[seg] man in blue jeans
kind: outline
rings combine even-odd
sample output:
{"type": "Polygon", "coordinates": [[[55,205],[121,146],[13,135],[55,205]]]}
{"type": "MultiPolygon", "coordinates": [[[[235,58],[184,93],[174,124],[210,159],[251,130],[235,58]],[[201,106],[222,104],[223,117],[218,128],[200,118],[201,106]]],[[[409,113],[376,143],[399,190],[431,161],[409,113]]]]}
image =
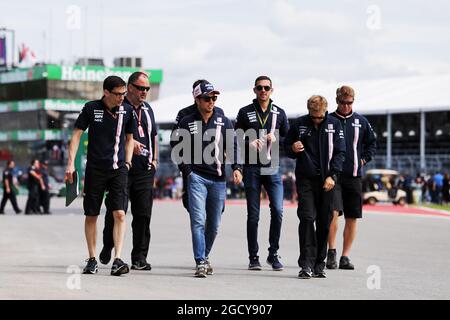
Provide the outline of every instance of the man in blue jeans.
{"type": "Polygon", "coordinates": [[[197,107],[194,113],[185,116],[179,123],[179,127],[175,136],[183,141],[173,145],[172,158],[179,165],[184,177],[187,177],[187,188],[194,257],[196,264],[195,276],[203,278],[214,273],[208,258],[217,235],[226,196],[225,159],[232,161],[234,183],[239,184],[242,179],[241,169],[237,162],[237,147],[233,127],[230,120],[216,110],[214,105],[219,93],[210,83],[203,82],[194,87],[193,94],[197,107]]]}
{"type": "Polygon", "coordinates": [[[235,126],[241,149],[245,154],[245,159],[243,172],[248,214],[247,223],[247,234],[249,257],[249,270],[261,270],[258,254],[259,247],[257,239],[260,210],[260,202],[261,186],[264,186],[269,198],[271,217],[269,236],[269,243],[267,263],[276,271],[283,271],[283,266],[279,260],[278,252],[282,221],[283,203],[283,188],[278,163],[279,139],[285,137],[289,128],[287,118],[284,110],[274,104],[270,98],[273,91],[272,82],[268,76],[260,76],[255,81],[254,93],[256,97],[251,104],[240,109],[237,118],[235,126]]]}

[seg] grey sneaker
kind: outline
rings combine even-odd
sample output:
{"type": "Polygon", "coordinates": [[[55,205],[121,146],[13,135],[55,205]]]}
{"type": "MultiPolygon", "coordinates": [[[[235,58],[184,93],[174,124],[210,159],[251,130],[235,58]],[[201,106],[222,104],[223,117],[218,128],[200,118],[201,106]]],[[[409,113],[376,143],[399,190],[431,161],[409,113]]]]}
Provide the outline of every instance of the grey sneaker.
{"type": "Polygon", "coordinates": [[[207,269],[205,261],[200,261],[199,264],[197,264],[196,268],[195,277],[202,278],[206,278],[207,276],[207,269]]]}
{"type": "Polygon", "coordinates": [[[213,267],[212,266],[209,260],[209,257],[207,257],[206,260],[205,265],[206,263],[206,274],[209,275],[213,275],[214,273],[213,267]]]}

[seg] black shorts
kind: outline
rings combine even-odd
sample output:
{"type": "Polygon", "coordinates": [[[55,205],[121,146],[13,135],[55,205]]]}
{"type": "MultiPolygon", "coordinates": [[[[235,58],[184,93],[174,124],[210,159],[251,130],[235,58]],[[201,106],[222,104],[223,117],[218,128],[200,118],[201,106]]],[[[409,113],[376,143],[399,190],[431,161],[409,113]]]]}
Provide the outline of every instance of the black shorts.
{"type": "Polygon", "coordinates": [[[128,178],[128,170],[125,166],[115,170],[103,170],[87,167],[85,172],[84,195],[83,207],[85,216],[95,216],[99,215],[105,192],[108,190],[110,196],[109,205],[111,210],[114,211],[121,210],[126,211],[128,198],[127,184],[128,178]]]}
{"type": "Polygon", "coordinates": [[[335,211],[339,211],[339,215],[344,214],[345,218],[362,218],[362,182],[360,177],[348,177],[342,176],[338,178],[338,182],[335,186],[334,191],[333,204],[333,208],[335,211]]]}

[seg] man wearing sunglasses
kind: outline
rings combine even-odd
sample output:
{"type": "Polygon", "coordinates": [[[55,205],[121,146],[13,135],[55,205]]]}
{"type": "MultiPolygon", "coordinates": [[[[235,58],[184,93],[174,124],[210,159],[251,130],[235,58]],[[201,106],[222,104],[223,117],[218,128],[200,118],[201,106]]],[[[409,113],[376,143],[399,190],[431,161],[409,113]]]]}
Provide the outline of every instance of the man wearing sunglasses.
{"type": "Polygon", "coordinates": [[[110,275],[119,276],[129,272],[129,266],[121,260],[121,254],[126,225],[125,215],[127,208],[127,194],[126,190],[128,177],[128,172],[131,168],[131,161],[134,147],[133,136],[133,110],[129,105],[123,104],[124,97],[126,93],[126,84],[119,76],[109,76],[103,82],[104,96],[99,100],[86,103],[76,121],[69,148],[68,162],[65,174],[65,178],[68,183],[73,183],[74,162],[82,133],[88,128],[88,145],[84,189],[84,197],[83,204],[85,217],[85,232],[89,254],[89,258],[82,273],[89,274],[95,274],[98,270],[96,258],[96,225],[105,192],[109,190],[110,202],[108,207],[112,212],[114,220],[114,240],[115,256],[110,275]]]}
{"type": "Polygon", "coordinates": [[[361,178],[363,166],[369,162],[374,157],[376,150],[376,138],[371,126],[366,118],[353,111],[352,107],[354,102],[355,96],[354,90],[348,86],[343,86],[337,89],[336,94],[337,110],[331,115],[340,121],[343,127],[346,144],[346,155],[342,173],[336,185],[334,197],[334,206],[333,219],[330,228],[329,240],[328,242],[329,246],[326,265],[328,269],[337,269],[336,250],[336,237],[338,226],[338,216],[344,214],[345,218],[345,224],[343,236],[343,249],[339,264],[339,269],[350,270],[354,270],[354,265],[350,262],[349,255],[351,247],[356,235],[356,229],[357,219],[362,218],[362,183],[361,178]]]}
{"type": "Polygon", "coordinates": [[[269,244],[267,262],[275,271],[284,270],[279,258],[278,253],[283,211],[283,188],[278,166],[273,165],[274,161],[271,156],[278,153],[273,151],[278,151],[280,138],[284,138],[287,134],[289,125],[284,110],[274,104],[270,98],[273,91],[271,78],[264,76],[260,76],[255,81],[254,92],[256,97],[251,104],[240,109],[236,120],[235,129],[245,132],[244,137],[238,133],[240,148],[245,154],[243,173],[243,178],[247,203],[247,238],[249,257],[248,270],[261,270],[258,253],[259,249],[257,238],[258,234],[258,225],[260,214],[260,200],[261,188],[263,185],[269,197],[271,218],[269,236],[269,244]]]}
{"type": "MultiPolygon", "coordinates": [[[[132,264],[131,269],[136,270],[151,270],[151,264],[147,262],[147,258],[151,234],[150,231],[150,225],[153,201],[153,188],[155,172],[157,167],[157,132],[155,119],[153,111],[151,107],[146,101],[150,87],[148,75],[140,71],[132,73],[128,80],[127,90],[127,95],[124,100],[124,104],[132,107],[134,118],[133,127],[134,150],[128,178],[128,195],[131,202],[133,246],[131,254],[131,258],[132,264]]],[[[105,217],[105,226],[103,232],[103,248],[99,256],[101,264],[108,264],[111,258],[111,251],[113,247],[113,218],[110,210],[108,210],[105,217]]],[[[108,193],[105,203],[108,209],[111,198],[108,193]]]]}
{"type": "Polygon", "coordinates": [[[333,188],[342,169],[345,156],[345,144],[341,122],[327,114],[327,102],[324,97],[315,95],[308,100],[307,105],[309,114],[298,118],[291,127],[285,141],[286,153],[291,158],[296,159],[296,181],[299,200],[297,212],[300,221],[299,228],[300,255],[298,261],[300,269],[298,277],[302,279],[308,279],[312,277],[326,278],[325,270],[325,260],[327,252],[327,243],[330,223],[332,218],[333,188]]]}
{"type": "MultiPolygon", "coordinates": [[[[193,104],[182,109],[178,113],[176,117],[175,122],[172,128],[172,136],[175,136],[181,120],[186,116],[194,114],[197,110],[198,107],[195,99],[193,104]]],[[[187,177],[183,176],[183,181],[182,200],[183,206],[189,211],[188,198],[188,194],[186,193],[186,189],[187,177]]],[[[199,84],[209,84],[208,80],[203,79],[199,79],[194,82],[192,87],[193,91],[199,84]]],[[[219,114],[224,114],[223,110],[219,107],[215,105],[214,110],[219,114]]],[[[172,148],[176,145],[175,139],[171,139],[170,143],[172,148]]]]}
{"type": "Polygon", "coordinates": [[[185,116],[180,122],[175,136],[182,140],[173,147],[172,157],[179,165],[184,177],[187,177],[187,189],[194,258],[196,265],[195,277],[204,278],[208,275],[213,275],[213,270],[209,258],[214,242],[218,232],[226,196],[225,159],[231,160],[232,164],[234,183],[238,184],[242,181],[241,168],[237,161],[237,147],[232,124],[230,120],[216,111],[215,102],[220,93],[209,83],[202,82],[197,85],[192,92],[198,109],[193,114],[185,116]],[[233,154],[226,154],[227,150],[232,150],[233,154]],[[177,151],[179,145],[182,147],[181,151],[177,151]],[[188,152],[189,156],[185,157],[184,152],[188,152]],[[177,152],[183,152],[180,156],[177,152]]]}

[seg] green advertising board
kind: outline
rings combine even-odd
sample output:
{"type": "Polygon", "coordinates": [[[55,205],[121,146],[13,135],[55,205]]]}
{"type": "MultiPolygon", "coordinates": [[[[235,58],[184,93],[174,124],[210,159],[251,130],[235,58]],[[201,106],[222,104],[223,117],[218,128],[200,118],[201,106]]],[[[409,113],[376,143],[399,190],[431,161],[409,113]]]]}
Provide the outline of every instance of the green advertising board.
{"type": "Polygon", "coordinates": [[[114,67],[90,66],[76,66],[54,65],[45,65],[29,68],[22,68],[13,70],[8,72],[0,73],[0,83],[12,83],[43,79],[67,81],[82,81],[102,82],[108,75],[116,75],[126,80],[134,71],[143,71],[149,74],[150,79],[150,83],[155,84],[161,83],[163,78],[163,73],[161,69],[146,69],[123,67],[114,67]]]}

